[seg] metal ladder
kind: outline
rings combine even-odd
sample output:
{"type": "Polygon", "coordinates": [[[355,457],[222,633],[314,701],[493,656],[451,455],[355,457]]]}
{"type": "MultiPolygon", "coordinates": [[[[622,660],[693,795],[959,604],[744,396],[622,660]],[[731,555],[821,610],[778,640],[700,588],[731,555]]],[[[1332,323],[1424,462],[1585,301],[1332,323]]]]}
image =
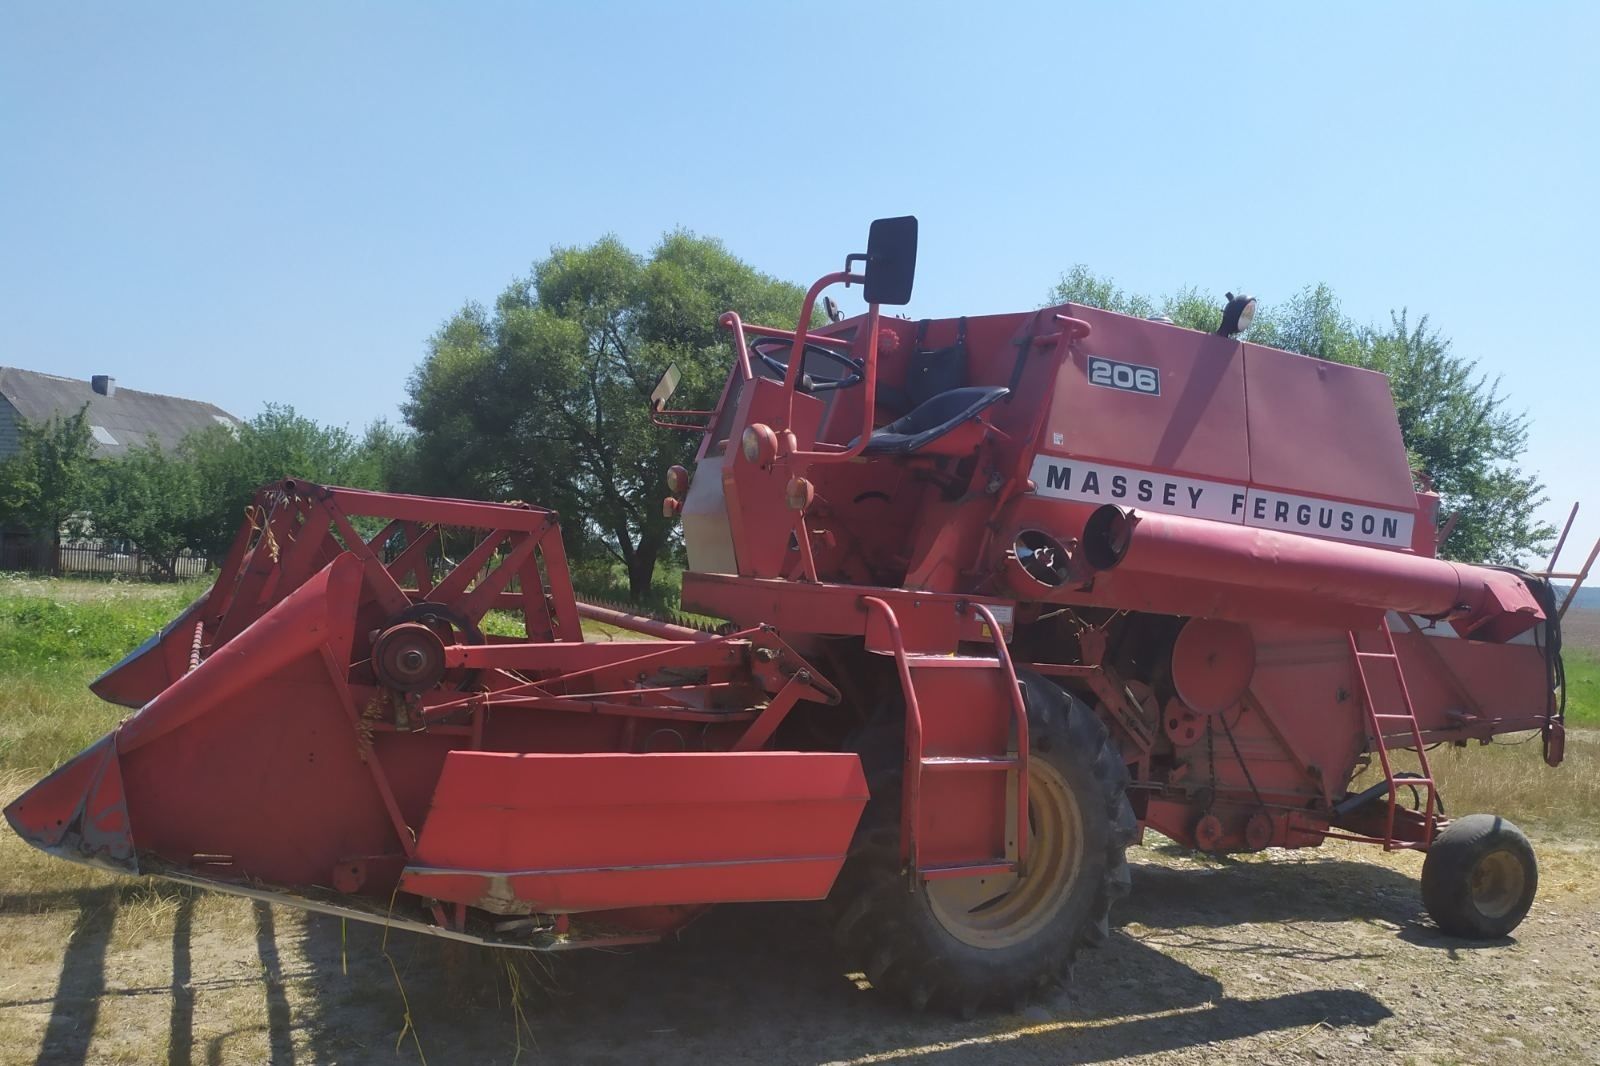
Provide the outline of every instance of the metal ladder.
{"type": "Polygon", "coordinates": [[[1388,804],[1383,837],[1370,839],[1383,844],[1385,850],[1412,849],[1426,850],[1434,836],[1438,816],[1437,790],[1413,705],[1386,615],[1378,626],[1386,651],[1361,651],[1357,631],[1346,632],[1368,722],[1383,772],[1388,804]],[[1399,806],[1399,790],[1403,787],[1425,790],[1426,797],[1423,812],[1423,838],[1421,842],[1397,840],[1393,831],[1399,806]],[[1378,711],[1365,666],[1370,661],[1390,664],[1398,687],[1403,713],[1378,711]],[[1411,741],[1401,747],[1416,751],[1421,772],[1419,777],[1397,777],[1389,751],[1389,740],[1407,738],[1411,741]],[[1393,725],[1403,723],[1404,730],[1390,731],[1393,725]]]}
{"type": "Polygon", "coordinates": [[[894,610],[880,598],[863,597],[867,609],[881,611],[888,629],[905,701],[907,790],[902,808],[901,841],[902,859],[927,881],[1025,871],[1028,842],[1028,756],[1029,742],[1026,706],[1002,630],[987,605],[971,605],[988,627],[995,649],[995,658],[907,654],[894,610]],[[994,861],[922,866],[916,855],[916,816],[922,796],[924,776],[954,773],[1015,773],[1014,808],[1008,813],[1015,818],[1015,858],[997,856],[994,861]],[[923,716],[917,697],[913,672],[928,669],[961,669],[1000,670],[1011,703],[1013,742],[1007,755],[926,755],[924,741],[923,716]]]}

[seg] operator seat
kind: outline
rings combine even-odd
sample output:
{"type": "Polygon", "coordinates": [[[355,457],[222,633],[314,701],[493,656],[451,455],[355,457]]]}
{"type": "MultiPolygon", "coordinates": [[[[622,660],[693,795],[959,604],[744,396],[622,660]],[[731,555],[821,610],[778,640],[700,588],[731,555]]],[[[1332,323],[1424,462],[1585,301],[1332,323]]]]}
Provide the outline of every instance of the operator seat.
{"type": "MultiPolygon", "coordinates": [[[[977,420],[983,411],[1010,394],[1009,388],[1001,386],[974,386],[952,389],[932,396],[901,417],[873,431],[862,453],[866,456],[881,455],[930,455],[960,457],[969,454],[983,438],[984,426],[977,420]]],[[[859,441],[859,437],[849,443],[851,448],[859,441]]]]}

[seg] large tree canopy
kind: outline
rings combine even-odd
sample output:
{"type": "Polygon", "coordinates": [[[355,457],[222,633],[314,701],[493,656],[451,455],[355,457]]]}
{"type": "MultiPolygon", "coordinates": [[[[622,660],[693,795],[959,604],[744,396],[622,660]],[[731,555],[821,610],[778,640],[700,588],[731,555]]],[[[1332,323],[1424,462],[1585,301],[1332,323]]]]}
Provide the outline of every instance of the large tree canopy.
{"type": "Polygon", "coordinates": [[[423,487],[452,494],[521,499],[560,511],[569,545],[579,553],[599,547],[624,564],[634,598],[646,594],[657,560],[671,547],[676,525],[661,514],[665,471],[692,456],[695,439],[651,425],[647,397],[660,372],[674,362],[682,372],[682,396],[713,397],[731,363],[728,336],[717,324],[722,311],[734,310],[753,321],[792,325],[803,295],[797,286],[761,274],[729,253],[719,242],[679,231],[667,234],[647,258],[608,236],[587,247],[557,248],[502,293],[492,311],[470,303],[441,327],[411,381],[405,419],[416,431],[416,476],[423,487]]]}
{"type": "MultiPolygon", "coordinates": [[[[1305,289],[1279,306],[1262,305],[1244,339],[1306,355],[1360,366],[1388,373],[1412,467],[1429,475],[1442,497],[1441,512],[1458,514],[1457,524],[1440,551],[1448,557],[1470,562],[1515,563],[1543,548],[1555,531],[1533,513],[1544,500],[1542,482],[1518,465],[1527,443],[1527,416],[1508,409],[1496,382],[1484,378],[1471,360],[1452,352],[1451,343],[1422,317],[1413,323],[1405,311],[1393,313],[1385,326],[1359,326],[1346,316],[1329,287],[1321,285],[1305,289]]],[[[1064,275],[1049,295],[1050,304],[1069,301],[1140,316],[1164,314],[1179,325],[1211,332],[1221,324],[1221,301],[1192,288],[1159,300],[1125,292],[1080,264],[1064,275]]]]}

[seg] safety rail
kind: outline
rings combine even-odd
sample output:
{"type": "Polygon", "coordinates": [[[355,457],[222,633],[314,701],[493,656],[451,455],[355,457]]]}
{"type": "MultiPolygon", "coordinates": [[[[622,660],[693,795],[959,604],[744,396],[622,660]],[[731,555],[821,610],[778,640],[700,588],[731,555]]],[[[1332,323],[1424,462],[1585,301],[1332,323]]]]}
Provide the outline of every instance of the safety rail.
{"type": "Polygon", "coordinates": [[[864,596],[859,601],[864,608],[881,616],[887,630],[905,700],[904,793],[901,814],[901,860],[927,879],[982,875],[1002,868],[1025,872],[1028,855],[1028,766],[1029,734],[1026,706],[1001,627],[988,606],[977,602],[970,606],[986,622],[996,650],[995,660],[942,656],[910,656],[907,652],[899,622],[892,607],[880,597],[864,596]],[[961,772],[978,771],[1016,772],[1016,860],[1001,864],[977,864],[923,869],[917,861],[916,822],[923,791],[923,773],[928,770],[961,772]],[[947,668],[1000,669],[1006,682],[1014,724],[1016,755],[999,758],[975,757],[929,757],[925,756],[924,724],[912,674],[913,665],[947,668]]]}

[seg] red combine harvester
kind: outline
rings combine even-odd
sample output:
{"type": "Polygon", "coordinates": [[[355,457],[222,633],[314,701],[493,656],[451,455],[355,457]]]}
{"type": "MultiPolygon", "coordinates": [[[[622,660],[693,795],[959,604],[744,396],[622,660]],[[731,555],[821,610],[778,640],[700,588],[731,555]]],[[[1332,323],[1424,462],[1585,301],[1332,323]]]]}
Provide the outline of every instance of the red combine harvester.
{"type": "Polygon", "coordinates": [[[1384,376],[1238,341],[1254,304],[1232,297],[1217,335],[1069,304],[1026,313],[914,322],[879,314],[910,299],[916,220],[875,222],[868,248],[808,291],[795,331],[725,317],[734,366],[713,410],[670,410],[671,370],[650,398],[657,423],[702,434],[695,468],[664,471],[687,543],[684,607],[729,622],[717,634],[578,603],[571,587],[556,514],[533,506],[407,497],[287,481],[261,489],[211,591],[92,686],[100,696],[138,712],[6,809],[26,840],[61,857],[474,942],[542,950],[648,942],[683,926],[715,902],[829,899],[851,965],[916,1006],[1010,1005],[1059,978],[1080,946],[1106,936],[1108,907],[1130,884],[1124,853],[1146,827],[1208,853],[1314,846],[1331,837],[1426,851],[1421,894],[1438,926],[1455,936],[1500,937],[1523,920],[1536,890],[1535,858],[1519,830],[1488,815],[1446,821],[1426,751],[1516,731],[1541,730],[1548,764],[1562,760],[1559,606],[1545,576],[1436,559],[1437,495],[1415,483],[1384,376]],[[820,293],[835,284],[863,286],[867,314],[810,328],[820,293]],[[651,640],[585,643],[583,616],[633,627],[651,640]],[[525,638],[485,634],[486,611],[520,611],[525,638]]]}

